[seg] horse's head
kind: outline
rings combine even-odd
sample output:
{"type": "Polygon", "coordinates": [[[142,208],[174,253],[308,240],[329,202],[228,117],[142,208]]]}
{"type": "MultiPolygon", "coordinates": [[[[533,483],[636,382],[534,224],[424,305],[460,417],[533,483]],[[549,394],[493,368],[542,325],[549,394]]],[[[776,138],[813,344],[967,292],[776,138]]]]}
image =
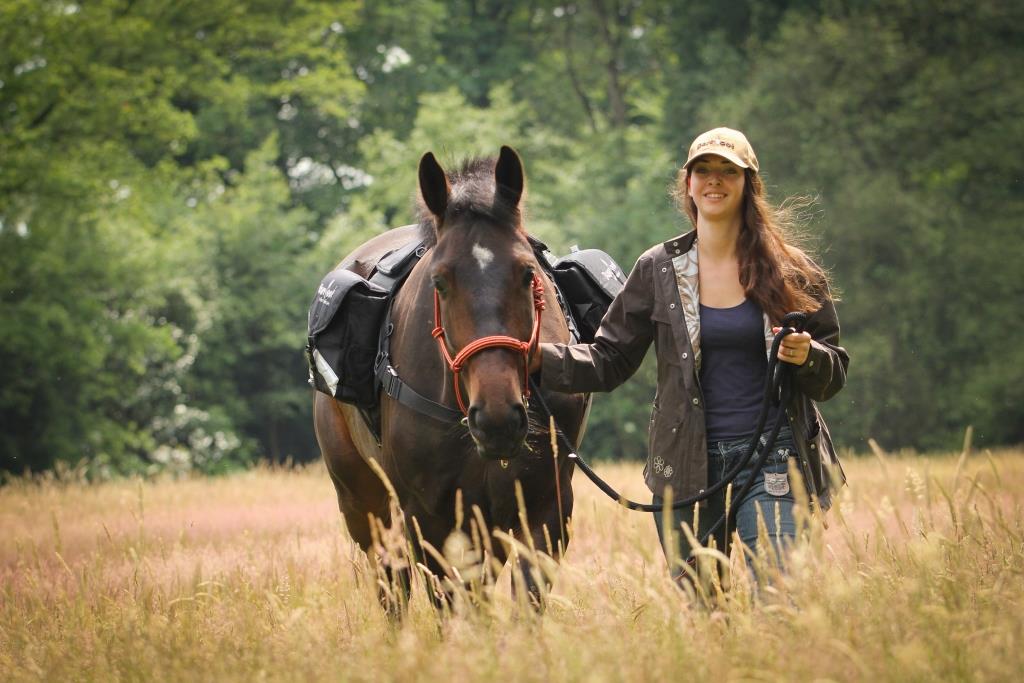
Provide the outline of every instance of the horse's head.
{"type": "Polygon", "coordinates": [[[525,185],[521,160],[510,147],[502,147],[498,160],[473,160],[453,174],[446,174],[431,152],[424,155],[419,164],[420,192],[436,237],[429,273],[435,289],[436,325],[435,333],[450,368],[455,372],[456,394],[467,417],[468,428],[482,456],[489,459],[513,458],[523,447],[528,430],[526,373],[527,351],[532,352],[541,305],[536,305],[539,283],[533,254],[522,225],[520,203],[525,185]]]}

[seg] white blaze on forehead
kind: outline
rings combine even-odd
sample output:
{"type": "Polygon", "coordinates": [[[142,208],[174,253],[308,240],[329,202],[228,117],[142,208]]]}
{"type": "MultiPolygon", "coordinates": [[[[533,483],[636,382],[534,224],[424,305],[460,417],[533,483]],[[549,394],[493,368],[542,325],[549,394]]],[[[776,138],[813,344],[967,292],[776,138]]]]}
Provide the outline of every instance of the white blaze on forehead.
{"type": "Polygon", "coordinates": [[[494,253],[490,250],[476,242],[472,249],[472,254],[479,264],[481,271],[484,271],[494,258],[494,253]]]}

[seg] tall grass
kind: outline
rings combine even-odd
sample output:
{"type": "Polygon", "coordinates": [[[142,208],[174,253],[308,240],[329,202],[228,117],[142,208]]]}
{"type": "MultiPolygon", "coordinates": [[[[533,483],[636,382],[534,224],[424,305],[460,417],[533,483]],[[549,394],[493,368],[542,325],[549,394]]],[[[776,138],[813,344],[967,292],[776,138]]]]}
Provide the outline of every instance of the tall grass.
{"type": "MultiPolygon", "coordinates": [[[[377,604],[378,573],[345,533],[329,480],[319,465],[296,471],[262,469],[218,479],[113,482],[95,485],[56,479],[14,482],[0,489],[0,680],[421,680],[670,680],[1016,680],[1024,669],[1024,554],[1021,497],[1024,486],[1024,454],[1015,451],[970,456],[853,458],[846,461],[850,484],[828,516],[829,529],[811,520],[783,575],[763,566],[768,582],[757,586],[744,571],[733,571],[730,591],[684,592],[670,580],[650,515],[625,511],[607,500],[579,475],[571,542],[540,617],[511,595],[509,570],[493,585],[458,593],[451,609],[440,620],[418,579],[404,621],[391,624],[377,604]]],[[[645,495],[638,466],[608,465],[600,472],[629,496],[645,495]]],[[[455,571],[470,572],[476,564],[472,539],[454,539],[446,551],[455,571]]],[[[743,557],[732,557],[733,569],[745,567],[743,557]]]]}

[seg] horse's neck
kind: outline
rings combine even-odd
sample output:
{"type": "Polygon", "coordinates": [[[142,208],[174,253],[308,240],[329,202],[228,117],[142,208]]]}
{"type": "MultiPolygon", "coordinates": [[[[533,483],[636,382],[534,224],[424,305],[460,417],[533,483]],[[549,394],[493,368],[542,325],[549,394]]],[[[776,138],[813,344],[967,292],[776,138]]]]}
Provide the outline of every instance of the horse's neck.
{"type": "Polygon", "coordinates": [[[431,335],[434,325],[433,290],[429,277],[432,251],[428,251],[411,272],[396,296],[392,314],[394,329],[391,346],[392,360],[396,367],[400,364],[408,370],[414,370],[425,377],[443,374],[444,368],[436,341],[431,335]]]}
{"type": "Polygon", "coordinates": [[[543,273],[542,281],[545,291],[545,308],[542,314],[541,340],[545,342],[557,342],[566,343],[570,341],[569,329],[561,306],[558,301],[556,292],[557,290],[553,280],[546,268],[546,264],[539,263],[539,258],[536,266],[538,272],[543,273]]]}

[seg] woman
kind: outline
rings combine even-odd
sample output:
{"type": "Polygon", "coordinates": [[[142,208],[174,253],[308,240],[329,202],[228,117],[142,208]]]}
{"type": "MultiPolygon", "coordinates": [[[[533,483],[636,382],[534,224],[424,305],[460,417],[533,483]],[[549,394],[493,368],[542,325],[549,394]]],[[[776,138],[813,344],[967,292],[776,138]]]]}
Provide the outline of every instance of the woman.
{"type": "MultiPolygon", "coordinates": [[[[743,455],[751,442],[764,391],[768,353],[775,330],[786,313],[800,310],[809,316],[803,333],[786,335],[779,349],[778,360],[795,366],[793,398],[784,406],[786,422],[766,463],[737,510],[736,526],[743,543],[756,548],[759,509],[776,550],[795,536],[793,491],[789,483],[788,464],[791,457],[804,476],[810,495],[824,510],[829,507],[832,489],[844,480],[831,440],[814,402],[827,400],[844,386],[849,357],[839,343],[839,325],[825,274],[804,252],[787,242],[781,226],[786,213],[767,203],[755,153],[742,132],[718,127],[697,137],[679,174],[675,195],[695,229],[651,248],[639,257],[622,292],[612,303],[592,344],[542,344],[530,367],[541,372],[541,387],[564,392],[610,391],[635,373],[653,340],[656,348],[658,382],[652,415],[645,478],[657,504],[670,487],[675,499],[693,496],[719,481],[743,455]]],[[[695,521],[693,508],[674,513],[675,534],[666,534],[660,513],[654,515],[667,557],[689,558],[690,548],[677,525],[695,521]],[[665,545],[672,536],[679,539],[678,551],[665,545]]],[[[724,493],[710,500],[698,516],[698,539],[719,519],[725,508],[724,493]]],[[[754,458],[733,484],[735,492],[752,473],[754,458]]],[[[766,425],[774,424],[775,415],[770,413],[766,425]]]]}

